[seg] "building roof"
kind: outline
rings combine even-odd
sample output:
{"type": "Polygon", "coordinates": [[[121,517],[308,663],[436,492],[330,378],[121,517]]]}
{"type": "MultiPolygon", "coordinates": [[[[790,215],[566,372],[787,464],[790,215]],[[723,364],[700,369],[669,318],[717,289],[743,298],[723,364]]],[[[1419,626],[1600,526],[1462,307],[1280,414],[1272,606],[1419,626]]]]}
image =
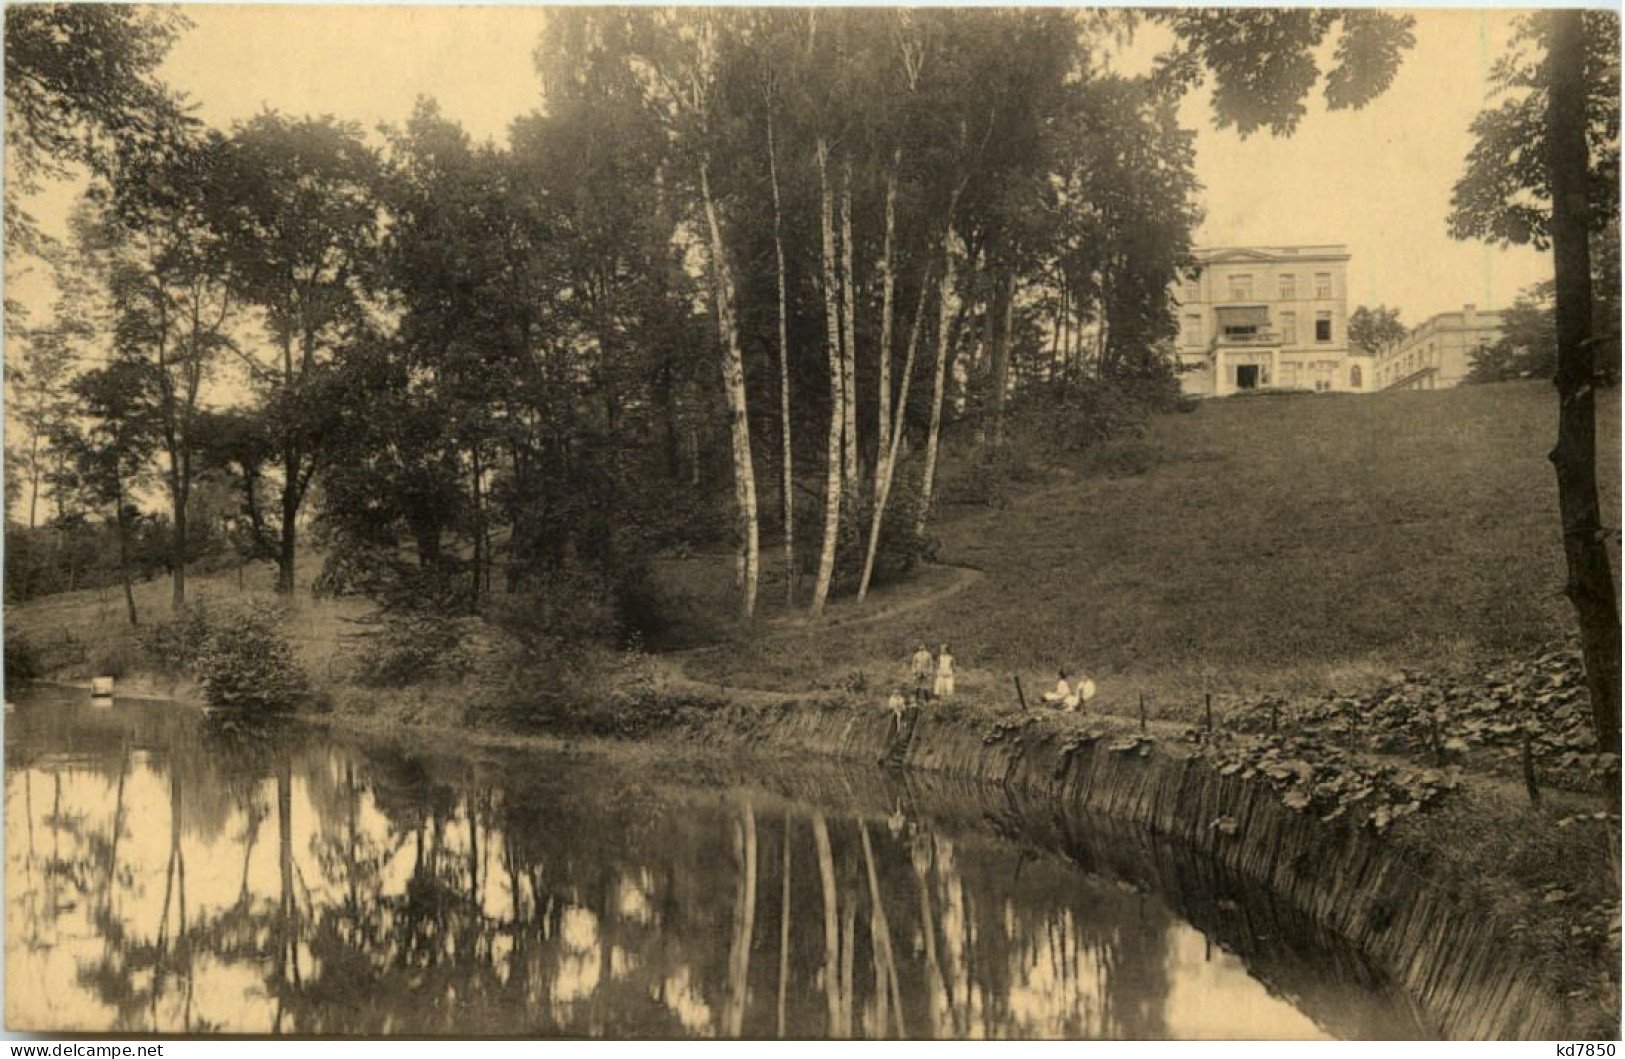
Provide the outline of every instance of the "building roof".
{"type": "Polygon", "coordinates": [[[1479,309],[1469,304],[1462,309],[1436,313],[1411,330],[1411,336],[1446,330],[1466,330],[1499,329],[1502,324],[1502,309],[1479,309]]]}
{"type": "Polygon", "coordinates": [[[1347,261],[1351,256],[1345,244],[1316,244],[1295,246],[1197,247],[1193,249],[1193,255],[1203,264],[1259,262],[1264,263],[1310,261],[1347,261]]]}

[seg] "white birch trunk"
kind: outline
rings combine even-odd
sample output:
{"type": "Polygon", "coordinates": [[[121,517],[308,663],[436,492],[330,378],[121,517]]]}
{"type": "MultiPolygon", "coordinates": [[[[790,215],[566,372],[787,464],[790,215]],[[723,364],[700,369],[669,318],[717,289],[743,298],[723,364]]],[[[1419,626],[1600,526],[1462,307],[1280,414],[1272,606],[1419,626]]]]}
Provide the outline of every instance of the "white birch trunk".
{"type": "Polygon", "coordinates": [[[852,225],[852,165],[849,157],[844,163],[841,206],[844,325],[845,338],[842,360],[844,462],[845,487],[856,492],[861,489],[856,412],[855,365],[856,357],[855,330],[855,285],[852,225]]]}
{"type": "Polygon", "coordinates": [[[887,176],[884,213],[884,238],[880,269],[882,284],[882,314],[878,366],[877,457],[875,479],[875,496],[879,496],[885,448],[891,433],[890,423],[892,402],[891,365],[894,315],[895,273],[893,262],[895,235],[895,210],[898,171],[901,163],[901,148],[895,148],[887,176]]]}
{"type": "Polygon", "coordinates": [[[743,566],[743,581],[740,603],[740,617],[750,619],[754,614],[759,574],[759,533],[756,496],[747,411],[744,369],[735,316],[733,283],[727,263],[719,219],[709,184],[708,161],[702,160],[699,167],[702,197],[710,235],[713,282],[722,348],[723,379],[729,406],[739,528],[739,553],[743,566]]]}
{"type": "Polygon", "coordinates": [[[907,404],[920,331],[930,285],[929,274],[923,277],[909,337],[896,408],[889,439],[883,435],[880,440],[882,446],[876,472],[876,490],[867,549],[857,595],[859,603],[865,599],[872,577],[883,519],[901,449],[907,404]]]}
{"type": "Polygon", "coordinates": [[[835,256],[832,194],[828,178],[828,145],[821,137],[815,146],[821,194],[822,267],[831,386],[831,415],[827,451],[826,498],[822,549],[811,608],[812,617],[821,615],[826,604],[835,563],[842,489],[842,449],[844,413],[844,391],[835,256]]]}
{"type": "Polygon", "coordinates": [[[794,541],[794,466],[787,319],[786,267],[782,230],[782,209],[772,117],[772,100],[769,92],[767,123],[768,148],[774,216],[774,238],[777,274],[777,296],[781,415],[782,475],[781,481],[785,572],[785,603],[793,606],[796,580],[794,541]]]}
{"type": "Polygon", "coordinates": [[[921,495],[916,530],[917,534],[923,534],[932,507],[936,464],[939,445],[948,347],[951,337],[952,322],[950,306],[954,280],[953,250],[954,232],[951,222],[943,243],[943,267],[938,322],[938,331],[931,414],[921,489],[921,495]]]}

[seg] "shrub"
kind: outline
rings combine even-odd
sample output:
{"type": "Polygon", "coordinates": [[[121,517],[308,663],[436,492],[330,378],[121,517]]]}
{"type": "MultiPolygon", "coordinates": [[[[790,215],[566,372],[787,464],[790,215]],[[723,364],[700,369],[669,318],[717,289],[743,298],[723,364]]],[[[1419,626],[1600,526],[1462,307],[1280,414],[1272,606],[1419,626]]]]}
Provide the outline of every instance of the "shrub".
{"type": "Polygon", "coordinates": [[[195,675],[199,661],[211,631],[210,617],[203,603],[199,600],[174,618],[146,626],[137,633],[139,647],[151,663],[164,672],[181,675],[195,675]]]}
{"type": "MultiPolygon", "coordinates": [[[[914,481],[895,481],[884,513],[870,586],[894,582],[907,576],[919,562],[931,560],[935,554],[935,540],[917,532],[919,501],[918,483],[914,481]]],[[[839,528],[834,585],[840,591],[857,591],[868,547],[873,511],[873,495],[865,490],[854,505],[843,506],[839,528]]]]}
{"type": "Polygon", "coordinates": [[[309,696],[307,679],[294,660],[292,648],[282,632],[283,612],[273,604],[257,603],[222,617],[206,638],[195,667],[210,705],[216,708],[271,712],[293,709],[309,696]]]}
{"type": "Polygon", "coordinates": [[[473,664],[466,647],[463,625],[456,620],[437,614],[417,612],[389,615],[372,635],[357,661],[357,682],[372,687],[400,687],[431,677],[455,678],[466,674],[473,664]]]}
{"type": "Polygon", "coordinates": [[[939,503],[978,505],[1001,508],[1009,503],[1014,486],[1034,480],[1041,473],[1023,452],[1027,446],[1011,441],[996,449],[978,451],[953,474],[945,477],[937,495],[939,503]]]}
{"type": "Polygon", "coordinates": [[[6,634],[3,643],[3,670],[4,694],[8,697],[19,687],[42,676],[43,668],[38,651],[30,641],[15,634],[6,634]]]}
{"type": "Polygon", "coordinates": [[[144,653],[139,643],[127,635],[120,634],[108,639],[99,641],[90,648],[87,657],[87,665],[92,676],[107,676],[122,678],[140,669],[144,653]]]}
{"type": "Polygon", "coordinates": [[[572,642],[590,641],[611,642],[621,634],[620,587],[605,576],[586,570],[563,570],[534,574],[524,586],[492,601],[490,620],[530,649],[552,640],[572,642]]]}

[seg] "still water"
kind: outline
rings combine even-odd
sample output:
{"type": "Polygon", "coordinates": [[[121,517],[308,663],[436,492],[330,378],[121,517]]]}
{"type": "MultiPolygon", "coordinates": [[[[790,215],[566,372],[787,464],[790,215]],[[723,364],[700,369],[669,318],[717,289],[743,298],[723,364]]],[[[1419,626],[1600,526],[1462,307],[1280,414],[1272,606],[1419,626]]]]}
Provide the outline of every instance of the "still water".
{"type": "Polygon", "coordinates": [[[877,770],[685,762],[584,751],[456,752],[371,745],[315,729],[244,730],[171,703],[126,699],[98,708],[81,691],[38,690],[5,720],[6,1026],[11,1029],[178,1033],[703,1037],[1081,1037],[1114,1038],[1413,1036],[1423,1034],[1405,1002],[1352,951],[1205,863],[1131,835],[1080,830],[996,791],[891,777],[877,770]]]}

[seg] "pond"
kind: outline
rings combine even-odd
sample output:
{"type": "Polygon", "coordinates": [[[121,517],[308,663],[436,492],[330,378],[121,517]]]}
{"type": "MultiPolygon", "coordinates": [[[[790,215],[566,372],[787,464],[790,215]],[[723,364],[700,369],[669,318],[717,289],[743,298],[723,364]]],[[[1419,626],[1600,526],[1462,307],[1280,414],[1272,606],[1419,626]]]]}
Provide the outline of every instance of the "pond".
{"type": "Polygon", "coordinates": [[[83,691],[40,689],[22,697],[6,722],[6,1023],[9,1030],[346,1035],[709,1037],[1323,1038],[1427,1035],[1405,998],[1352,949],[1207,862],[1106,824],[1082,826],[998,791],[862,768],[656,756],[650,749],[466,750],[375,744],[306,725],[252,730],[169,702],[127,699],[96,706],[83,691]]]}

